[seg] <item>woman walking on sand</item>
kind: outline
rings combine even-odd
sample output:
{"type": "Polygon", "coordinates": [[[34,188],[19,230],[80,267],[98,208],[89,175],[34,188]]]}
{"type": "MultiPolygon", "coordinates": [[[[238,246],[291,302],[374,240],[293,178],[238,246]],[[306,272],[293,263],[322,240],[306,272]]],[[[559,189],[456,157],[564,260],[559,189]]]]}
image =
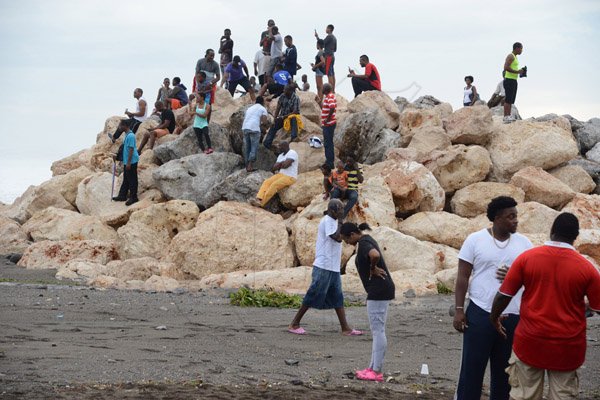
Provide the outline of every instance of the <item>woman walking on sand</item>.
{"type": "Polygon", "coordinates": [[[371,361],[369,367],[355,372],[357,379],[382,382],[383,378],[382,368],[387,346],[387,339],[385,333],[385,328],[389,303],[395,296],[395,287],[377,243],[371,236],[363,234],[362,231],[370,230],[369,226],[365,223],[358,226],[353,223],[344,223],[340,231],[342,239],[350,245],[358,245],[356,257],[356,267],[363,285],[367,293],[367,308],[373,340],[371,361]]]}

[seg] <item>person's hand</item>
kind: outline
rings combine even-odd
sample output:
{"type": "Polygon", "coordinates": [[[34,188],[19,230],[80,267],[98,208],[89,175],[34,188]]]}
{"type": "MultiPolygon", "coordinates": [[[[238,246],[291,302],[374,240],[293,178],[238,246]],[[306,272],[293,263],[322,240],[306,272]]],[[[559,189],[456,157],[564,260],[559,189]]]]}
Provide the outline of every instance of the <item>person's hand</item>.
{"type": "Polygon", "coordinates": [[[319,36],[318,38],[318,34],[316,30],[315,28],[314,33],[315,38],[317,38],[318,40],[319,36]]]}
{"type": "Polygon", "coordinates": [[[385,280],[387,276],[387,274],[385,270],[379,267],[376,266],[370,270],[370,275],[369,279],[374,278],[372,277],[380,278],[385,280]]]}
{"type": "Polygon", "coordinates": [[[456,309],[455,316],[454,315],[453,325],[455,329],[459,332],[464,333],[464,330],[468,328],[466,317],[463,309],[456,309]]]}
{"type": "Polygon", "coordinates": [[[505,339],[507,339],[507,335],[506,330],[502,324],[502,321],[506,319],[507,317],[506,315],[502,315],[495,319],[491,319],[491,322],[494,327],[499,334],[505,339]]]}
{"type": "Polygon", "coordinates": [[[323,194],[323,200],[327,200],[329,197],[329,192],[328,194],[327,192],[323,194]]]}
{"type": "Polygon", "coordinates": [[[509,269],[508,266],[504,265],[503,265],[497,269],[496,274],[496,278],[502,283],[504,280],[507,274],[509,269]]]}
{"type": "Polygon", "coordinates": [[[131,165],[129,164],[128,163],[125,167],[125,168],[127,171],[131,170],[131,165]]]}
{"type": "Polygon", "coordinates": [[[524,72],[524,69],[522,68],[518,70],[519,75],[520,74],[524,72]]]}

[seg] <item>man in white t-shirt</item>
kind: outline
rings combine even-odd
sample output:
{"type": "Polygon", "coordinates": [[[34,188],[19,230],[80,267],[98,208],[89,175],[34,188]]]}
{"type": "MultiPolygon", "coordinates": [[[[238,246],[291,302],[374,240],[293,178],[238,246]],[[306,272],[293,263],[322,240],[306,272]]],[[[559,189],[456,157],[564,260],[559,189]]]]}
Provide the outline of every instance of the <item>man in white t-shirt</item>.
{"type": "Polygon", "coordinates": [[[268,113],[264,106],[264,100],[262,96],[257,96],[255,104],[246,110],[242,128],[244,136],[244,152],[247,172],[254,172],[253,164],[256,160],[256,156],[262,130],[260,126],[264,126],[268,121],[268,113]]]}
{"type": "Polygon", "coordinates": [[[280,171],[269,178],[265,180],[261,186],[255,199],[250,199],[250,204],[255,206],[264,208],[274,195],[280,190],[291,185],[296,182],[298,174],[298,153],[290,149],[288,142],[283,141],[279,145],[280,154],[278,155],[276,163],[272,166],[272,172],[280,171]]]}
{"type": "Polygon", "coordinates": [[[472,400],[481,398],[483,381],[488,362],[490,366],[490,399],[508,400],[510,389],[508,376],[505,372],[511,354],[513,335],[519,319],[521,292],[514,296],[506,311],[507,316],[503,323],[507,333],[506,340],[498,333],[490,322],[490,315],[494,298],[508,269],[514,260],[523,252],[533,247],[532,243],[524,236],[516,232],[518,224],[516,202],[512,197],[500,196],[492,200],[487,207],[487,216],[493,227],[480,230],[468,236],[460,250],[458,269],[455,291],[455,313],[453,325],[456,330],[463,333],[463,346],[461,367],[455,400],[472,400]],[[467,289],[469,293],[470,303],[465,313],[464,306],[467,289]]]}
{"type": "Polygon", "coordinates": [[[258,77],[259,82],[260,86],[264,85],[265,81],[265,75],[270,64],[271,57],[266,55],[262,49],[257,51],[255,55],[254,62],[254,75],[258,77]]]}
{"type": "Polygon", "coordinates": [[[271,41],[270,57],[271,57],[270,63],[267,70],[267,75],[272,75],[274,71],[275,65],[282,63],[283,51],[283,38],[279,31],[277,26],[273,26],[269,35],[269,38],[271,41]]]}
{"type": "Polygon", "coordinates": [[[288,328],[288,332],[301,335],[307,333],[300,325],[301,319],[309,308],[324,309],[335,309],[341,326],[342,334],[349,336],[358,336],[363,332],[350,328],[345,317],[344,302],[341,281],[340,271],[342,251],[342,241],[340,232],[343,214],[343,204],[338,198],[329,201],[326,215],[321,220],[319,224],[316,245],[315,259],[313,263],[312,281],[301,306],[288,328]]]}

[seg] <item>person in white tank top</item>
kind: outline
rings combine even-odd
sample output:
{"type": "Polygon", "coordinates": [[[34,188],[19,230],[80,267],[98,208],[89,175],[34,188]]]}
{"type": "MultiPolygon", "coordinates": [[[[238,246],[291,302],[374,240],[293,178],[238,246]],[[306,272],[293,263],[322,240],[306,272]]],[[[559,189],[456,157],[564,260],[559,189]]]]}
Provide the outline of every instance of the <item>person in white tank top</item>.
{"type": "Polygon", "coordinates": [[[147,117],[147,103],[143,96],[143,90],[140,88],[136,88],[134,91],[134,97],[137,101],[136,107],[136,111],[137,112],[133,113],[127,110],[126,109],[125,113],[130,119],[132,118],[140,123],[144,121],[147,117]]]}
{"type": "Polygon", "coordinates": [[[467,85],[464,89],[463,104],[465,107],[469,106],[473,106],[478,99],[478,95],[477,92],[476,87],[472,85],[474,78],[471,76],[466,76],[464,80],[467,85]]]}

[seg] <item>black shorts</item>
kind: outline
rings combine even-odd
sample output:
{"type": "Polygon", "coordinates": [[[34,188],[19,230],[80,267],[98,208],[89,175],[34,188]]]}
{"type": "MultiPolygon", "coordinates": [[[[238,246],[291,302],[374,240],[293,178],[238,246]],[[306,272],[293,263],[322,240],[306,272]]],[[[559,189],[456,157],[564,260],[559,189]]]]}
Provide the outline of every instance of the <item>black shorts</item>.
{"type": "Polygon", "coordinates": [[[229,81],[228,85],[228,89],[231,95],[233,96],[238,85],[242,86],[245,91],[249,92],[251,85],[249,80],[247,76],[244,76],[244,77],[238,80],[234,81],[229,81]]]}
{"type": "Polygon", "coordinates": [[[268,90],[270,94],[275,96],[276,97],[280,96],[283,92],[285,86],[277,83],[272,83],[267,86],[268,90]]]}
{"type": "Polygon", "coordinates": [[[516,99],[517,89],[518,84],[516,79],[504,79],[503,84],[505,91],[506,96],[505,99],[505,103],[512,104],[514,104],[516,99]]]}

